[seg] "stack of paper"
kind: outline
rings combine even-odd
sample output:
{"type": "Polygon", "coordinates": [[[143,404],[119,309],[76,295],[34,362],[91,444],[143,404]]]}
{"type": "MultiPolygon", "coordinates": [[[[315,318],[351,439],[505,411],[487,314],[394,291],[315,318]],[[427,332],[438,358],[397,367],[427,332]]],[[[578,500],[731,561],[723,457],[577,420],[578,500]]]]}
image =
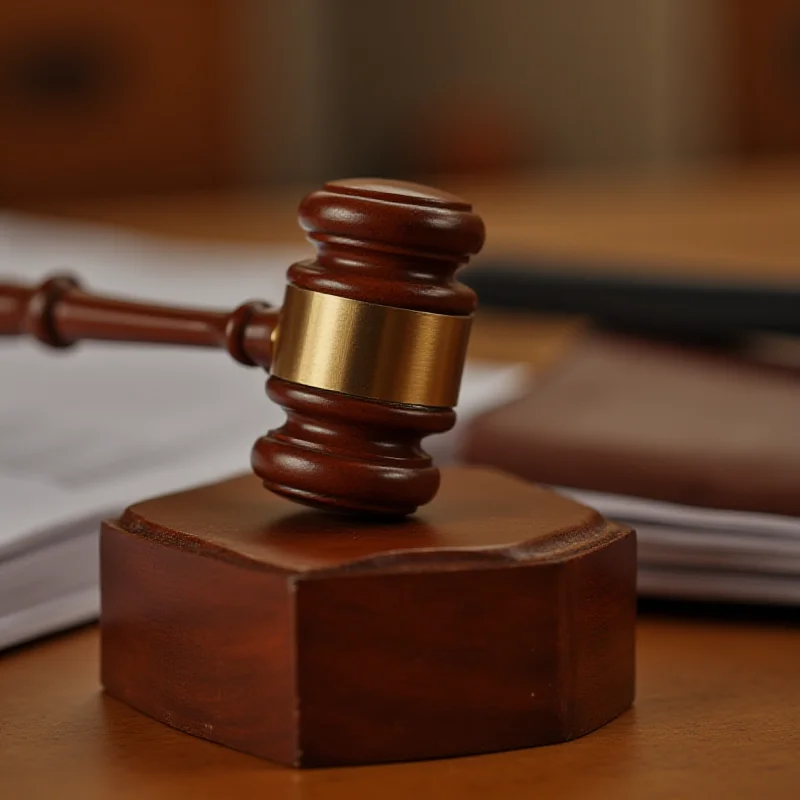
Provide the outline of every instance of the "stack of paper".
{"type": "Polygon", "coordinates": [[[639,568],[638,586],[639,594],[700,600],[738,601],[794,605],[800,603],[800,518],[761,513],[702,508],[582,490],[561,488],[562,492],[600,511],[604,516],[627,523],[637,531],[639,568]]]}

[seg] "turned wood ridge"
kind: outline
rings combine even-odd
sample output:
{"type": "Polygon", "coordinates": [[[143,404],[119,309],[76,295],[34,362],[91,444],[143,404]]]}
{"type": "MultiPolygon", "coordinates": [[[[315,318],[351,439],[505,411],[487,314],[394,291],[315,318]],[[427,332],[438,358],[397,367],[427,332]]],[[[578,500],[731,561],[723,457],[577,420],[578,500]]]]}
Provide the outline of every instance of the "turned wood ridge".
{"type": "Polygon", "coordinates": [[[288,269],[286,299],[282,310],[260,302],[246,302],[231,312],[179,308],[108,298],[86,292],[72,276],[55,276],[37,287],[0,283],[0,336],[31,335],[50,347],[66,348],[83,339],[224,348],[239,363],[271,370],[266,393],[288,413],[284,425],[260,438],[252,449],[252,467],[267,489],[307,505],[350,511],[406,516],[433,498],[439,486],[439,473],[419,444],[424,436],[449,430],[455,422],[454,411],[476,296],[453,275],[484,243],[484,224],[465,201],[450,194],[411,183],[358,179],[329,182],[301,202],[298,221],[317,250],[315,259],[294,264],[288,269]]]}

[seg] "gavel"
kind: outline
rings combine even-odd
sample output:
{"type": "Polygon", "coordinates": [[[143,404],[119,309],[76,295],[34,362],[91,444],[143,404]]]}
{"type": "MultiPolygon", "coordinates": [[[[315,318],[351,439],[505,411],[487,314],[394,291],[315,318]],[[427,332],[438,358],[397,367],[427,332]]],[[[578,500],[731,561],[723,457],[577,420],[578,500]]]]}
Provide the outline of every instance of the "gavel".
{"type": "Polygon", "coordinates": [[[83,339],[225,348],[238,363],[269,369],[266,394],[286,411],[286,423],[258,439],[252,450],[251,465],[267,489],[305,505],[348,512],[398,516],[409,515],[436,496],[440,474],[421,444],[422,438],[452,428],[476,295],[455,279],[455,271],[483,246],[485,225],[467,202],[448,193],[408,182],[354,179],[330,182],[305,197],[299,207],[299,223],[316,249],[316,258],[290,265],[283,307],[278,310],[260,302],[247,302],[231,312],[178,308],[110,298],[88,293],[73,276],[54,276],[37,287],[0,283],[0,336],[31,335],[50,347],[66,348],[83,339]]]}

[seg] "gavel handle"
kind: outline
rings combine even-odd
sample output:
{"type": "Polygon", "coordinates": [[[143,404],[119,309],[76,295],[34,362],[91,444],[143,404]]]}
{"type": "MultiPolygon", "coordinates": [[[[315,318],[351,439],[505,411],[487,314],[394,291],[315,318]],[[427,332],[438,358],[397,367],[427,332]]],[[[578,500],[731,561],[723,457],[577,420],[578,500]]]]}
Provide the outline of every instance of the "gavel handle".
{"type": "Polygon", "coordinates": [[[57,275],[37,287],[0,283],[0,336],[31,335],[51,347],[67,347],[80,340],[92,340],[153,343],[227,349],[232,357],[243,364],[269,368],[272,355],[271,335],[277,325],[279,310],[260,302],[245,303],[231,312],[173,307],[104,297],[84,291],[73,277],[57,275]]]}

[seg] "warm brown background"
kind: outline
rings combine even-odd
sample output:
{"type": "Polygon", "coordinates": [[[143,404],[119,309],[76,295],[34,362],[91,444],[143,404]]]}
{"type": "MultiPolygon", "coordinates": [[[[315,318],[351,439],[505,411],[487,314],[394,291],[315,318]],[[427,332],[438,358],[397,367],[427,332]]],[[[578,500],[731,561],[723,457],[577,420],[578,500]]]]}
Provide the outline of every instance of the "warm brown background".
{"type": "Polygon", "coordinates": [[[797,153],[800,148],[800,7],[796,0],[584,0],[578,9],[558,1],[477,0],[408,0],[402,4],[351,0],[339,8],[320,0],[226,0],[138,2],[131,0],[6,0],[0,6],[0,204],[57,195],[131,193],[307,181],[352,174],[411,176],[435,172],[530,173],[605,171],[669,172],[693,164],[797,153]]]}
{"type": "Polygon", "coordinates": [[[102,194],[229,185],[236,180],[236,52],[234,6],[223,0],[146,2],[90,0],[5,0],[0,6],[0,203],[55,194],[102,194]]]}

